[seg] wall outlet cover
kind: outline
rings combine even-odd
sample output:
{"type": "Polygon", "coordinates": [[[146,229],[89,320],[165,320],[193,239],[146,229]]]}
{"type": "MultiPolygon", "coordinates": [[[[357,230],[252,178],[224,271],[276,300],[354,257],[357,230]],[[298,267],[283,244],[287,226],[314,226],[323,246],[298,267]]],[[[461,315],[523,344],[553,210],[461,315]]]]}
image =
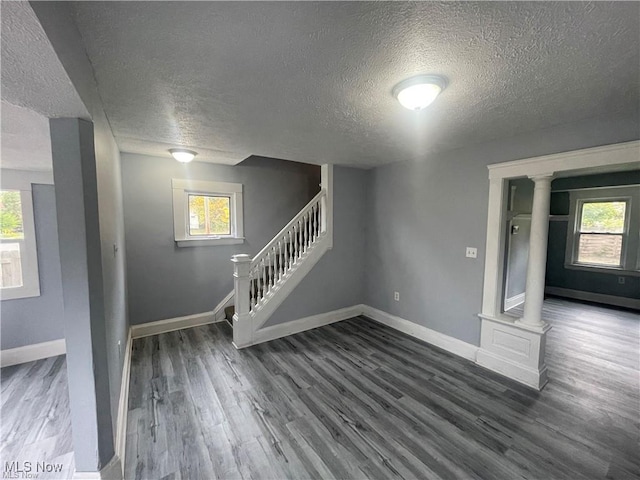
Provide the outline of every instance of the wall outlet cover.
{"type": "Polygon", "coordinates": [[[394,299],[395,301],[399,301],[399,292],[394,292],[394,299]]]}
{"type": "Polygon", "coordinates": [[[477,258],[477,248],[473,247],[466,247],[466,257],[469,258],[477,258]]]}

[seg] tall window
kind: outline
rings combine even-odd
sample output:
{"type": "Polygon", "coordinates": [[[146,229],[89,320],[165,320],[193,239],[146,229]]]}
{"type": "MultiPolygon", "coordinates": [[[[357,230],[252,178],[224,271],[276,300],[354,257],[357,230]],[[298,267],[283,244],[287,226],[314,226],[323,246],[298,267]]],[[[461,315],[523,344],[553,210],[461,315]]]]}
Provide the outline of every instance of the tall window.
{"type": "Polygon", "coordinates": [[[636,276],[640,266],[640,236],[638,231],[640,224],[640,188],[636,186],[622,186],[618,187],[596,188],[570,191],[571,201],[565,263],[565,268],[598,270],[606,273],[627,272],[636,276]]]}
{"type": "Polygon", "coordinates": [[[36,241],[31,183],[35,174],[12,170],[2,170],[2,186],[0,190],[0,296],[1,300],[7,300],[38,296],[40,295],[36,241]]]}
{"type": "Polygon", "coordinates": [[[613,266],[622,266],[622,249],[624,237],[627,232],[626,215],[628,200],[618,200],[616,201],[585,201],[581,202],[580,220],[577,232],[577,263],[594,265],[613,266]]]}
{"type": "Polygon", "coordinates": [[[0,265],[1,270],[0,275],[0,288],[8,288],[23,287],[23,282],[21,255],[21,251],[24,252],[24,233],[22,209],[21,195],[19,190],[1,190],[0,195],[0,265]]]}
{"type": "Polygon", "coordinates": [[[179,247],[236,244],[243,242],[243,218],[242,185],[234,183],[173,179],[172,184],[173,189],[174,229],[175,239],[179,247]]]}

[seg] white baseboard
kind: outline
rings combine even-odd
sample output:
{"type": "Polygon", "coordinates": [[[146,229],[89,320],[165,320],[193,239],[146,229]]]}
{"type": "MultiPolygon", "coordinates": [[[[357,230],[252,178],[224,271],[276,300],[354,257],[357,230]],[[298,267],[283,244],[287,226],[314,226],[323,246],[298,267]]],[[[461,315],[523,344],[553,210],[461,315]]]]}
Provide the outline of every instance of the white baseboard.
{"type": "Polygon", "coordinates": [[[456,355],[475,362],[478,347],[450,336],[441,333],[410,321],[390,314],[366,305],[362,305],[362,314],[378,322],[426,342],[456,355]]]}
{"type": "Polygon", "coordinates": [[[517,295],[515,295],[505,300],[505,304],[504,307],[505,311],[509,310],[515,307],[524,303],[525,301],[525,292],[522,293],[517,295]]]}
{"type": "Polygon", "coordinates": [[[235,293],[233,289],[229,294],[227,294],[219,304],[215,307],[213,311],[213,315],[215,322],[221,321],[225,320],[225,311],[224,313],[225,308],[234,304],[234,299],[235,293]]]}
{"type": "Polygon", "coordinates": [[[640,310],[640,300],[636,299],[610,295],[587,292],[557,287],[547,286],[545,289],[545,293],[579,300],[582,300],[622,307],[640,310]]]}
{"type": "Polygon", "coordinates": [[[118,456],[119,455],[114,455],[112,459],[99,471],[95,472],[84,472],[74,471],[73,480],[123,480],[122,467],[122,463],[118,456]]]}
{"type": "Polygon", "coordinates": [[[135,339],[158,334],[204,325],[214,323],[222,320],[216,320],[213,311],[203,313],[180,317],[173,318],[131,326],[131,336],[135,339]]]}
{"type": "Polygon", "coordinates": [[[540,370],[529,368],[521,364],[511,361],[502,356],[498,356],[491,352],[481,348],[477,351],[477,364],[492,371],[535,389],[540,390],[545,386],[548,380],[546,364],[540,370]]]}
{"type": "Polygon", "coordinates": [[[127,424],[130,377],[131,361],[133,339],[130,327],[126,344],[126,349],[123,361],[123,367],[117,417],[115,443],[115,455],[119,458],[123,476],[124,476],[124,469],[126,450],[127,424]]]}
{"type": "Polygon", "coordinates": [[[255,332],[253,345],[269,341],[324,326],[333,323],[355,317],[362,314],[362,305],[356,305],[300,319],[260,329],[255,332]]]}
{"type": "Polygon", "coordinates": [[[66,346],[65,339],[61,339],[19,347],[11,349],[2,350],[0,353],[0,366],[3,367],[29,362],[50,357],[66,354],[66,346]]]}

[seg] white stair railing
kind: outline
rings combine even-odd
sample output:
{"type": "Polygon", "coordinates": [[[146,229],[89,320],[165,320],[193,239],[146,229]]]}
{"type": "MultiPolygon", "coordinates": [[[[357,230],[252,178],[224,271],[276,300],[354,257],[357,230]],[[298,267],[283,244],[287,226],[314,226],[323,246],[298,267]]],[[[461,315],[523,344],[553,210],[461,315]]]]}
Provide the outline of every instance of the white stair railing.
{"type": "Polygon", "coordinates": [[[235,311],[233,321],[234,343],[238,348],[252,344],[254,331],[266,321],[276,308],[292,290],[291,281],[294,276],[303,277],[332,244],[332,216],[330,212],[332,205],[332,172],[330,166],[322,166],[323,182],[321,191],[257,254],[252,258],[248,255],[233,255],[234,269],[235,311]]]}
{"type": "Polygon", "coordinates": [[[261,308],[279,284],[286,280],[287,276],[296,266],[323,233],[320,221],[320,213],[326,192],[321,191],[252,259],[249,273],[250,285],[250,295],[249,312],[253,313],[261,308]]]}

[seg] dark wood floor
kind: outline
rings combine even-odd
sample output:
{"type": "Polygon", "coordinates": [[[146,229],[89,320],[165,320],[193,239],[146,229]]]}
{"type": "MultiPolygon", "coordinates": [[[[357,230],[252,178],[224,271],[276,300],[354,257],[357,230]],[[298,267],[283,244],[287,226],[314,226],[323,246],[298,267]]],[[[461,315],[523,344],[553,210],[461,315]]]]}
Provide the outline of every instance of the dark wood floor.
{"type": "Polygon", "coordinates": [[[0,426],[1,445],[0,450],[1,478],[16,478],[4,476],[8,470],[5,462],[18,462],[15,466],[26,472],[29,467],[25,462],[31,462],[31,474],[37,474],[39,479],[63,479],[72,478],[74,467],[69,400],[65,356],[59,356],[33,362],[2,368],[0,372],[1,397],[0,426]],[[44,462],[52,466],[53,472],[36,471],[37,467],[36,462],[44,462]]]}
{"type": "Polygon", "coordinates": [[[295,478],[439,478],[528,479],[640,478],[639,439],[639,315],[552,299],[545,302],[545,318],[555,326],[548,338],[549,385],[541,392],[532,391],[461,359],[368,320],[357,318],[237,352],[231,344],[231,333],[227,324],[216,324],[135,340],[130,391],[126,467],[126,479],[295,478]]]}

